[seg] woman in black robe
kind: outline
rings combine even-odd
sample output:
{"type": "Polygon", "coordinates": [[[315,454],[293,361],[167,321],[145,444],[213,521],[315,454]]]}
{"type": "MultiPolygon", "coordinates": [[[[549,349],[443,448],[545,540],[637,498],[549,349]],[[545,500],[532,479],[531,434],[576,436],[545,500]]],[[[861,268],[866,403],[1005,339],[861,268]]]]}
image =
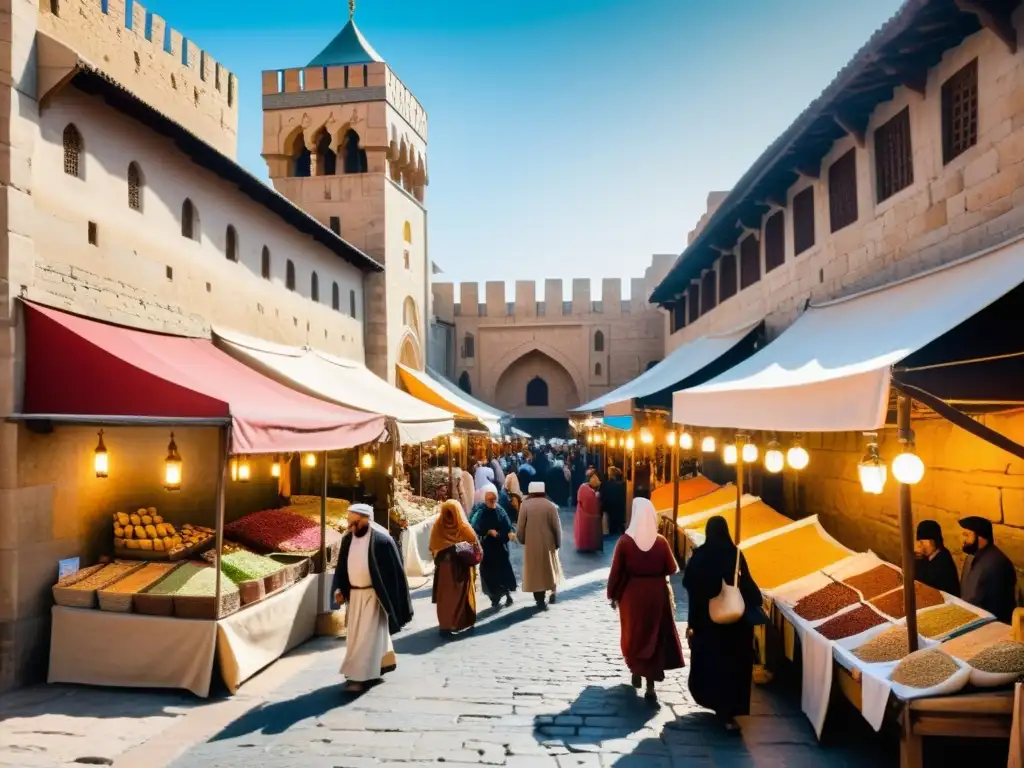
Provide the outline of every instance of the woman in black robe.
{"type": "Polygon", "coordinates": [[[610,469],[608,479],[601,488],[601,500],[602,512],[608,517],[608,530],[610,535],[621,535],[625,530],[626,487],[620,470],[614,467],[610,469]]]}
{"type": "Polygon", "coordinates": [[[744,601],[745,615],[734,624],[716,624],[710,619],[709,602],[721,592],[723,580],[730,585],[734,584],[737,549],[730,537],[726,520],[717,514],[707,522],[705,543],[696,549],[686,568],[683,582],[689,596],[687,637],[691,650],[689,687],[695,701],[701,706],[714,711],[728,730],[738,729],[735,717],[749,714],[754,654],[754,626],[764,622],[761,592],[751,577],[744,558],[740,555],[740,591],[744,601]]]}
{"type": "Polygon", "coordinates": [[[513,602],[512,594],[517,588],[517,581],[510,561],[509,548],[509,541],[515,537],[515,529],[506,511],[497,503],[498,495],[493,485],[484,485],[484,501],[475,506],[471,518],[471,524],[483,548],[483,558],[480,565],[480,572],[483,590],[490,600],[492,608],[497,609],[501,607],[501,599],[505,598],[505,606],[511,606],[513,602]]]}

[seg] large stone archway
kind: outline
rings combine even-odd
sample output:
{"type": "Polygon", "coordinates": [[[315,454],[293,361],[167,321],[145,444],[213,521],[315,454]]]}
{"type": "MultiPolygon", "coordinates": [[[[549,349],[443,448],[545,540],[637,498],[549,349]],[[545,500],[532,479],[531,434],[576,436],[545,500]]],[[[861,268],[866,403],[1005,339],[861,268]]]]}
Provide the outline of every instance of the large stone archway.
{"type": "Polygon", "coordinates": [[[565,366],[548,353],[535,348],[518,356],[498,376],[492,401],[495,406],[520,418],[534,419],[565,418],[569,409],[579,405],[579,388],[573,376],[565,366]],[[535,400],[539,392],[545,395],[543,404],[535,400]],[[534,402],[528,402],[528,392],[534,396],[534,402]]]}

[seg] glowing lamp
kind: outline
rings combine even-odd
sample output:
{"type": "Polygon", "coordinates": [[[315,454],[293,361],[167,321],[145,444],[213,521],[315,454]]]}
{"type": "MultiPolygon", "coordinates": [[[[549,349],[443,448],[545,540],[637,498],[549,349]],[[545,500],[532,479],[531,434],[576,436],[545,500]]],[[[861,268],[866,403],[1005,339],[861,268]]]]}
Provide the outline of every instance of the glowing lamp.
{"type": "Polygon", "coordinates": [[[647,429],[645,428],[641,430],[640,439],[642,444],[648,445],[652,444],[654,439],[652,433],[647,429]]]}
{"type": "Polygon", "coordinates": [[[912,446],[906,446],[903,452],[898,455],[892,462],[892,473],[898,482],[908,485],[917,485],[923,477],[925,470],[923,462],[913,450],[912,446]]]}
{"type": "Polygon", "coordinates": [[[673,430],[667,433],[666,438],[667,445],[670,447],[674,447],[676,444],[676,434],[673,430]]]}
{"type": "Polygon", "coordinates": [[[94,459],[94,470],[96,478],[107,478],[109,471],[109,455],[103,440],[103,429],[98,432],[98,444],[95,450],[94,459]]]}
{"type": "Polygon", "coordinates": [[[238,462],[237,458],[231,458],[229,462],[229,469],[230,477],[232,481],[238,481],[238,462]]]}
{"type": "Polygon", "coordinates": [[[882,494],[887,478],[887,469],[885,464],[881,459],[878,453],[878,445],[871,441],[868,445],[865,455],[858,466],[858,474],[861,485],[864,492],[875,495],[882,494]]]}
{"type": "Polygon", "coordinates": [[[792,469],[799,470],[805,469],[809,463],[809,454],[798,442],[787,451],[787,462],[792,469]]]}
{"type": "Polygon", "coordinates": [[[759,453],[757,446],[753,443],[748,443],[743,444],[742,451],[742,458],[745,463],[751,463],[757,460],[759,453]]]}
{"type": "Polygon", "coordinates": [[[460,439],[458,435],[453,434],[450,438],[450,444],[452,448],[458,448],[460,444],[460,439]]]}
{"type": "Polygon", "coordinates": [[[680,448],[687,451],[692,450],[694,444],[692,435],[686,431],[684,431],[679,438],[679,442],[680,448]]]}
{"type": "Polygon", "coordinates": [[[271,476],[278,479],[281,475],[281,463],[279,457],[275,455],[274,460],[271,467],[271,476]]]}
{"type": "Polygon", "coordinates": [[[305,457],[305,465],[310,468],[316,467],[317,462],[316,453],[307,453],[305,457]]]}
{"type": "Polygon", "coordinates": [[[738,451],[736,445],[733,443],[728,443],[724,445],[723,452],[723,459],[725,464],[730,465],[735,465],[738,460],[738,451]]]}
{"type": "Polygon", "coordinates": [[[768,446],[764,458],[764,465],[766,470],[771,473],[776,474],[783,470],[785,463],[784,455],[781,450],[781,447],[777,441],[772,441],[768,446]]]}
{"type": "Polygon", "coordinates": [[[361,460],[361,467],[364,469],[372,469],[374,465],[374,459],[371,453],[367,452],[362,455],[361,460]]]}
{"type": "Polygon", "coordinates": [[[237,464],[238,480],[240,482],[246,483],[250,481],[251,477],[251,467],[249,459],[243,456],[239,459],[237,464]]]}
{"type": "Polygon", "coordinates": [[[701,450],[705,453],[713,453],[716,449],[716,442],[714,436],[708,435],[702,439],[701,450]]]}
{"type": "Polygon", "coordinates": [[[171,491],[178,491],[181,489],[182,477],[182,460],[178,451],[174,438],[174,433],[171,431],[168,449],[168,454],[165,461],[165,472],[164,485],[166,490],[171,491]]]}
{"type": "Polygon", "coordinates": [[[625,446],[628,450],[633,451],[635,446],[635,442],[633,437],[629,436],[626,440],[625,446]]]}

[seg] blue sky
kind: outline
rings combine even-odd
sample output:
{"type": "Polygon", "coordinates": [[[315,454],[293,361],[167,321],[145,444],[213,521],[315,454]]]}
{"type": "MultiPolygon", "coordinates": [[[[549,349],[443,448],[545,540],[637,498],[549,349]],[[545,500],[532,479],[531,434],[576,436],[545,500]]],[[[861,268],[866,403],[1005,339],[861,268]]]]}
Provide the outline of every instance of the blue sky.
{"type": "MultiPolygon", "coordinates": [[[[501,2],[484,0],[359,0],[355,17],[364,34],[426,108],[429,120],[429,255],[445,272],[437,278],[461,281],[640,276],[652,253],[678,253],[685,247],[686,235],[703,212],[708,190],[729,188],[772,140],[795,118],[899,4],[898,0],[859,0],[855,4],[810,0],[528,0],[501,2]]],[[[260,70],[304,66],[347,21],[347,1],[274,3],[245,0],[147,0],[146,5],[240,77],[239,161],[263,178],[267,175],[261,156],[260,70]]]]}

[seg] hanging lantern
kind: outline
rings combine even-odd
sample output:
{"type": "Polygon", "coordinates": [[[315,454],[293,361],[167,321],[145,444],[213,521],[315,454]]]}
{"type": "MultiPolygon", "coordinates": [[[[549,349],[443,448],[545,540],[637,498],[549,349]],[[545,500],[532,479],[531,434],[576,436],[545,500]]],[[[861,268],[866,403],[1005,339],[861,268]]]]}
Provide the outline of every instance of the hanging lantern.
{"type": "Polygon", "coordinates": [[[107,478],[109,471],[109,455],[103,440],[103,429],[98,432],[98,444],[95,450],[94,459],[94,470],[96,478],[107,478]]]}
{"type": "Polygon", "coordinates": [[[742,458],[745,463],[752,463],[757,460],[759,452],[757,446],[752,442],[745,442],[742,447],[742,458]]]}
{"type": "Polygon", "coordinates": [[[917,485],[923,477],[925,470],[923,462],[914,451],[913,443],[904,444],[904,450],[892,461],[892,473],[898,482],[908,485],[917,485]]]}
{"type": "Polygon", "coordinates": [[[618,440],[618,447],[620,448],[624,447],[625,441],[624,443],[624,438],[620,436],[618,440]]]}
{"type": "Polygon", "coordinates": [[[640,435],[640,439],[642,444],[649,445],[653,443],[653,435],[648,428],[642,428],[640,435]]]}
{"type": "Polygon", "coordinates": [[[307,453],[305,457],[305,465],[310,468],[314,468],[317,463],[316,453],[307,453]]]}
{"type": "Polygon", "coordinates": [[[781,450],[781,445],[774,440],[769,443],[764,458],[764,465],[766,470],[771,473],[776,474],[783,470],[785,463],[784,455],[781,450]]]}
{"type": "Polygon", "coordinates": [[[723,447],[723,460],[726,465],[735,465],[738,460],[738,451],[735,443],[726,443],[723,447]]]}
{"type": "Polygon", "coordinates": [[[271,469],[271,476],[278,479],[281,475],[281,464],[279,456],[275,454],[271,469]]]}
{"type": "Polygon", "coordinates": [[[251,476],[251,466],[248,457],[244,456],[239,458],[237,465],[238,481],[244,483],[250,482],[251,476]]]}
{"type": "Polygon", "coordinates": [[[373,468],[374,464],[374,456],[369,452],[367,452],[362,455],[361,460],[361,467],[368,470],[373,468]]]}
{"type": "Polygon", "coordinates": [[[633,437],[631,434],[626,440],[625,446],[629,451],[633,451],[635,446],[635,442],[633,437]]]}
{"type": "Polygon", "coordinates": [[[680,449],[688,451],[693,449],[693,438],[691,434],[684,430],[679,439],[680,449]]]}
{"type": "Polygon", "coordinates": [[[797,470],[803,470],[809,465],[809,454],[803,447],[798,437],[794,442],[793,446],[787,451],[787,462],[792,469],[797,470]]]}
{"type": "Polygon", "coordinates": [[[716,449],[716,442],[714,437],[710,435],[706,435],[702,440],[701,447],[702,452],[707,453],[713,453],[716,449]]]}
{"type": "Polygon", "coordinates": [[[675,431],[671,431],[666,434],[666,443],[670,448],[675,446],[677,437],[675,431]]]}
{"type": "Polygon", "coordinates": [[[460,439],[458,435],[454,434],[450,438],[450,443],[452,448],[458,448],[460,445],[460,439]]]}
{"type": "Polygon", "coordinates": [[[887,469],[885,464],[879,456],[877,444],[874,440],[875,434],[869,434],[870,441],[865,454],[858,466],[858,474],[861,485],[864,492],[875,495],[880,495],[883,491],[887,478],[887,469]]]}
{"type": "Polygon", "coordinates": [[[178,451],[174,438],[174,433],[171,432],[168,447],[168,454],[165,461],[165,476],[164,485],[167,491],[178,491],[181,489],[182,477],[182,460],[178,451]]]}

